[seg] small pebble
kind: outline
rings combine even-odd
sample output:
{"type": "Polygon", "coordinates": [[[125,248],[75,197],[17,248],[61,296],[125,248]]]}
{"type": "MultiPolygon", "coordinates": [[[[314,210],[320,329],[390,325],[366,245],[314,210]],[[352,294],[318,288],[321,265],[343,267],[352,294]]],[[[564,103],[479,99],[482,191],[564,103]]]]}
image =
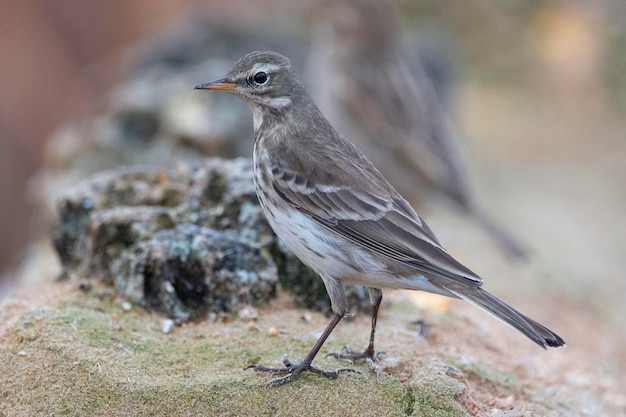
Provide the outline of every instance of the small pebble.
{"type": "Polygon", "coordinates": [[[268,330],[268,336],[273,337],[277,336],[278,334],[278,330],[274,327],[270,327],[268,330]]]}
{"type": "Polygon", "coordinates": [[[311,322],[312,317],[311,314],[307,313],[306,313],[300,317],[300,319],[302,322],[307,324],[311,322]]]}
{"type": "Polygon", "coordinates": [[[119,314],[115,313],[114,312],[111,316],[111,319],[115,322],[117,322],[118,321],[120,317],[119,314]]]}
{"type": "Polygon", "coordinates": [[[250,320],[247,325],[247,327],[249,331],[258,330],[258,328],[255,321],[254,320],[250,320]]]}
{"type": "Polygon", "coordinates": [[[162,327],[162,331],[164,334],[168,334],[170,332],[174,325],[174,321],[170,319],[166,319],[168,320],[164,320],[162,327]]]}
{"type": "Polygon", "coordinates": [[[20,351],[16,353],[18,354],[16,355],[21,356],[27,356],[27,353],[24,351],[20,351]]]}
{"type": "Polygon", "coordinates": [[[131,310],[132,308],[132,304],[130,302],[126,301],[122,303],[122,309],[127,312],[131,310]]]}

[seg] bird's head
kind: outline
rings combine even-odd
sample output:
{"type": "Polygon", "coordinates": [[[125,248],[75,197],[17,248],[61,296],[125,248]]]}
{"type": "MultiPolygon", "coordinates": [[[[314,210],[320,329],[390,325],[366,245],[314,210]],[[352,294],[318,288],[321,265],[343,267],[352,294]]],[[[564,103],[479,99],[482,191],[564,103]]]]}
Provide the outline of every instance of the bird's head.
{"type": "Polygon", "coordinates": [[[264,51],[256,51],[248,54],[238,60],[223,78],[197,85],[195,89],[230,91],[239,96],[253,106],[260,106],[272,109],[284,108],[292,104],[294,93],[302,89],[301,83],[287,58],[277,53],[264,51]]]}

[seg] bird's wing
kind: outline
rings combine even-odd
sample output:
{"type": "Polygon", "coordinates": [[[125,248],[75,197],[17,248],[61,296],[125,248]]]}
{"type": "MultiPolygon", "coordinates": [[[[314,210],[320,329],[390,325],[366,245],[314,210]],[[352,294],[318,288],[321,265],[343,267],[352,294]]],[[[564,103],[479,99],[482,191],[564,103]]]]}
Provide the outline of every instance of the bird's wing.
{"type": "Polygon", "coordinates": [[[331,185],[316,183],[310,178],[300,175],[285,167],[276,165],[273,169],[273,188],[281,198],[323,226],[359,245],[403,264],[434,275],[476,285],[482,284],[482,280],[474,273],[450,256],[439,243],[433,233],[403,198],[399,196],[382,196],[375,193],[340,185],[331,185]]]}

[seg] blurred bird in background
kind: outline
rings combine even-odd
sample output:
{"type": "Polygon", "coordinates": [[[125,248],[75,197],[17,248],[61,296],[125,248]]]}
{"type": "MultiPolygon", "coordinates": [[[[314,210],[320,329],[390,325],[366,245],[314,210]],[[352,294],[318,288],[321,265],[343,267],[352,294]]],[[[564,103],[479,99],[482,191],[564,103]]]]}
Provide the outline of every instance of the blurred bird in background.
{"type": "Polygon", "coordinates": [[[526,249],[516,238],[493,221],[487,213],[475,203],[469,183],[466,161],[444,103],[437,79],[430,74],[423,62],[408,59],[397,34],[397,22],[392,4],[385,0],[326,1],[315,15],[318,20],[305,78],[314,99],[331,122],[340,133],[348,137],[365,153],[400,192],[419,205],[431,198],[433,192],[454,203],[461,211],[479,224],[499,245],[511,259],[524,259],[527,255],[526,249]]]}

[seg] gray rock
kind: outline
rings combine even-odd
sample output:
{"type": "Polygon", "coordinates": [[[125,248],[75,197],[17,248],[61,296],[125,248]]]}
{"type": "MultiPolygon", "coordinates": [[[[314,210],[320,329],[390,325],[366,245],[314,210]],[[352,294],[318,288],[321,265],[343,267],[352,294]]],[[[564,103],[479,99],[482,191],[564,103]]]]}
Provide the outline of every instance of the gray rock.
{"type": "Polygon", "coordinates": [[[221,232],[189,224],[181,224],[172,229],[159,231],[152,239],[134,245],[131,250],[123,251],[120,258],[113,262],[110,269],[116,290],[127,296],[134,302],[151,308],[173,318],[185,320],[198,317],[209,312],[232,312],[248,305],[263,302],[275,295],[277,277],[276,266],[267,252],[231,238],[221,232]]]}
{"type": "MultiPolygon", "coordinates": [[[[63,277],[75,275],[100,279],[115,286],[116,291],[135,303],[152,309],[174,319],[192,319],[208,313],[234,312],[243,306],[265,302],[275,295],[278,280],[284,288],[293,292],[296,305],[329,312],[329,302],[322,281],[279,242],[267,223],[258,202],[252,180],[252,169],[249,159],[226,160],[214,158],[181,165],[177,168],[166,170],[143,166],[125,167],[102,173],[66,191],[58,201],[60,221],[54,233],[53,240],[63,266],[63,277]]],[[[367,294],[360,287],[349,291],[352,309],[360,310],[369,305],[367,294]]]]}

